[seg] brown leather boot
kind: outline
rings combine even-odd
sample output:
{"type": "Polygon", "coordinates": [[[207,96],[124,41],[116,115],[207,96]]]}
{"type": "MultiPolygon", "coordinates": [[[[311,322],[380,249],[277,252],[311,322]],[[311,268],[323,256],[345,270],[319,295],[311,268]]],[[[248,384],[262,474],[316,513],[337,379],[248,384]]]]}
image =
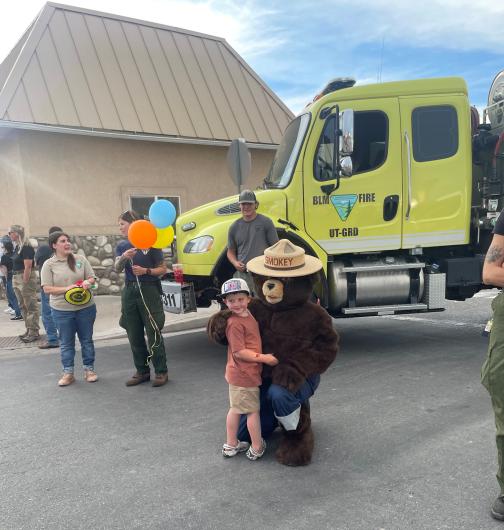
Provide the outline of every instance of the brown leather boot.
{"type": "Polygon", "coordinates": [[[153,387],[159,387],[165,385],[168,381],[168,373],[167,372],[163,373],[156,374],[152,384],[153,387]]]}
{"type": "Polygon", "coordinates": [[[71,384],[75,381],[75,376],[71,373],[64,373],[63,375],[58,382],[59,387],[67,386],[71,384]]]}
{"type": "Polygon", "coordinates": [[[142,373],[136,372],[130,379],[125,382],[126,386],[135,386],[142,383],[146,382],[150,380],[150,372],[144,373],[142,373]]]}
{"type": "Polygon", "coordinates": [[[98,379],[97,373],[92,370],[85,370],[84,373],[84,377],[85,381],[92,383],[92,382],[96,382],[98,379]]]}

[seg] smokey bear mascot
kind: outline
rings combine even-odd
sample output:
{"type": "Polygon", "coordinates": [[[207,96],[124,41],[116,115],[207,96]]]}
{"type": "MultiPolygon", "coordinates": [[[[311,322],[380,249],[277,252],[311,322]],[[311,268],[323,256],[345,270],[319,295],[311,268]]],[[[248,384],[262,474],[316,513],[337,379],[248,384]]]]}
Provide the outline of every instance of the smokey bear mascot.
{"type": "MultiPolygon", "coordinates": [[[[261,334],[263,351],[274,354],[280,362],[276,367],[263,366],[262,383],[260,388],[261,404],[260,418],[263,437],[267,438],[279,424],[282,429],[283,436],[276,453],[277,462],[292,466],[306,465],[310,463],[314,445],[314,437],[311,425],[309,399],[315,392],[320,382],[320,374],[326,371],[336,357],[339,338],[332,326],[332,320],[324,309],[310,301],[314,284],[322,267],[322,262],[317,258],[305,254],[305,250],[286,239],[282,239],[274,245],[266,249],[263,255],[248,261],[247,270],[252,273],[259,298],[254,298],[249,305],[249,310],[258,322],[261,334]]],[[[227,344],[225,336],[227,318],[231,313],[226,309],[214,315],[208,323],[208,334],[211,339],[220,344],[227,344]]],[[[238,435],[239,440],[250,440],[243,417],[238,435]]]]}

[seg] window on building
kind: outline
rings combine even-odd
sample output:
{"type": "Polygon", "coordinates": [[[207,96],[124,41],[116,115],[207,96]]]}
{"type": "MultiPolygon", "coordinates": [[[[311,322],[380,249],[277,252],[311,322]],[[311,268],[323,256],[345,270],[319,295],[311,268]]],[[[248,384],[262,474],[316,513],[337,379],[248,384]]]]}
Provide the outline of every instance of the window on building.
{"type": "Polygon", "coordinates": [[[420,107],[413,110],[412,117],[412,132],[413,154],[415,161],[422,162],[448,158],[454,155],[458,149],[458,129],[457,114],[454,107],[446,105],[434,106],[420,107]]]}
{"type": "MultiPolygon", "coordinates": [[[[353,165],[353,174],[374,170],[383,164],[386,158],[388,143],[388,122],[386,114],[381,111],[359,111],[354,113],[354,151],[351,157],[353,165]]],[[[331,115],[326,121],[318,146],[314,164],[314,175],[317,180],[322,181],[329,180],[332,174],[334,135],[334,124],[335,116],[331,115]]]]}
{"type": "Polygon", "coordinates": [[[163,196],[130,196],[130,203],[131,209],[135,210],[138,213],[143,217],[148,217],[149,209],[153,202],[160,199],[165,199],[171,202],[174,206],[176,210],[176,217],[178,217],[180,213],[180,197],[167,196],[163,196]]]}

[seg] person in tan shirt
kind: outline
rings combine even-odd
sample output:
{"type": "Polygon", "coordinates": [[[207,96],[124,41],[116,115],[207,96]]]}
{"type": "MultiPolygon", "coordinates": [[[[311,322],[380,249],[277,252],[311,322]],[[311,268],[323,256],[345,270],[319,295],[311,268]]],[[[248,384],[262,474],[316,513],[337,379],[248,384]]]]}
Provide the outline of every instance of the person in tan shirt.
{"type": "Polygon", "coordinates": [[[93,328],[96,317],[96,306],[90,290],[96,281],[93,269],[86,258],[81,255],[73,255],[69,236],[63,232],[54,232],[49,237],[49,246],[54,249],[55,254],[44,263],[41,272],[41,285],[45,293],[50,295],[49,300],[54,319],[60,335],[61,361],[63,368],[63,375],[58,382],[59,386],[67,386],[74,382],[75,334],[79,338],[84,369],[84,377],[87,382],[96,382],[98,378],[94,369],[95,353],[93,338],[93,328]],[[71,303],[64,295],[71,289],[77,287],[78,281],[83,289],[89,292],[89,300],[86,295],[81,302],[71,303]]]}
{"type": "Polygon", "coordinates": [[[250,301],[250,293],[246,280],[239,278],[234,278],[223,283],[221,291],[221,298],[233,315],[227,320],[226,336],[229,343],[225,377],[229,385],[230,408],[226,420],[227,439],[222,449],[223,456],[228,457],[234,456],[238,453],[246,451],[246,456],[251,460],[256,460],[264,455],[266,444],[261,435],[259,388],[261,381],[262,362],[271,366],[278,364],[278,360],[271,354],[263,354],[261,340],[258,323],[248,310],[248,305],[250,301]],[[247,414],[247,426],[252,443],[249,448],[248,442],[237,440],[237,435],[241,414],[247,414]]]}

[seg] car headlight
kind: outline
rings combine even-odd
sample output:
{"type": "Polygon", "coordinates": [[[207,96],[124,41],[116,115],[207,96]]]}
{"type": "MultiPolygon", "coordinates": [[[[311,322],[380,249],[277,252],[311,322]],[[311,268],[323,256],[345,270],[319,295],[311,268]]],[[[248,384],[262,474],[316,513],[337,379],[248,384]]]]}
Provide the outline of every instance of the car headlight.
{"type": "Polygon", "coordinates": [[[184,248],[183,253],[204,253],[210,251],[212,247],[214,239],[213,237],[207,235],[205,236],[198,237],[187,242],[184,248]]]}

